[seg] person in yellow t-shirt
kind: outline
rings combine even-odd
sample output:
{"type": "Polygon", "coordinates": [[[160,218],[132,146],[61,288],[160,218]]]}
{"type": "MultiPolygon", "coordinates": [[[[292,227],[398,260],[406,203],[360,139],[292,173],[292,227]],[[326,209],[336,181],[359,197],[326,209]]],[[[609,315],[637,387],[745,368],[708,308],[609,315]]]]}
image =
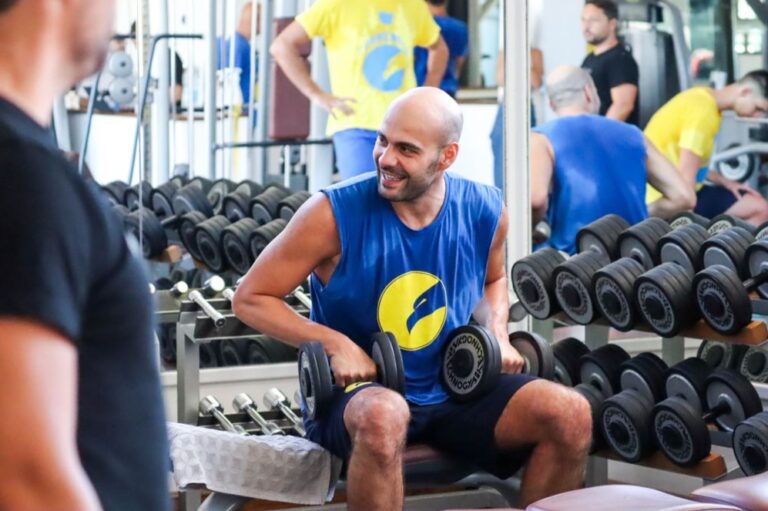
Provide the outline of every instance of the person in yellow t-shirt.
{"type": "MultiPolygon", "coordinates": [[[[758,70],[747,74],[739,81],[717,90],[705,87],[696,87],[679,93],[657,111],[650,120],[645,129],[645,134],[668,159],[673,162],[690,186],[698,188],[695,212],[709,218],[725,213],[758,225],[768,220],[768,201],[748,185],[727,179],[717,172],[706,169],[713,149],[715,138],[720,128],[721,112],[732,109],[739,117],[763,117],[768,110],[768,71],[758,70]],[[702,185],[705,177],[708,183],[702,185]]],[[[649,187],[645,202],[652,202],[661,196],[656,189],[649,187]]]]}
{"type": "Polygon", "coordinates": [[[444,74],[448,58],[448,49],[424,0],[319,0],[301,15],[276,37],[270,49],[271,54],[286,75],[304,95],[330,113],[327,131],[333,138],[337,166],[343,180],[376,169],[372,154],[378,129],[391,102],[404,92],[416,86],[413,58],[414,46],[425,47],[429,50],[427,76],[424,85],[438,87],[444,74]],[[330,78],[330,92],[325,91],[313,81],[300,52],[315,37],[322,37],[326,47],[330,78]]]}

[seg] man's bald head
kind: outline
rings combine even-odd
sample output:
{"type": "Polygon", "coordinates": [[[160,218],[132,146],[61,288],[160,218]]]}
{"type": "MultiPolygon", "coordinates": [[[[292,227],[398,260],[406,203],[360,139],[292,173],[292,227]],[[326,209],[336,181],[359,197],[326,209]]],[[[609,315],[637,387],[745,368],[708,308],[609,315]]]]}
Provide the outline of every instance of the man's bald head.
{"type": "Polygon", "coordinates": [[[389,120],[402,116],[407,119],[417,119],[433,133],[439,135],[436,140],[438,144],[442,146],[459,142],[463,127],[463,116],[458,104],[452,97],[440,89],[433,87],[419,87],[410,90],[398,97],[390,106],[384,120],[389,120]]]}
{"type": "MultiPolygon", "coordinates": [[[[557,112],[566,107],[580,107],[591,113],[596,113],[594,104],[590,105],[585,96],[585,91],[591,94],[593,98],[597,100],[596,88],[593,79],[587,70],[571,65],[562,65],[551,71],[546,81],[546,89],[553,109],[557,112]]],[[[599,101],[596,106],[599,111],[599,101]]]]}

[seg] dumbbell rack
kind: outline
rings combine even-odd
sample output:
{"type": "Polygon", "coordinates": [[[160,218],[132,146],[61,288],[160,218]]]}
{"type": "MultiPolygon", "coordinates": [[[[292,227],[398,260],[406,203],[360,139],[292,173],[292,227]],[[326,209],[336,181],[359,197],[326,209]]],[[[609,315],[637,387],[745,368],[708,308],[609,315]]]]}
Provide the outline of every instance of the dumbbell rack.
{"type": "MultiPolygon", "coordinates": [[[[748,345],[759,345],[768,340],[768,324],[763,321],[753,321],[737,334],[729,336],[716,332],[701,319],[697,324],[674,337],[662,339],[662,359],[670,366],[684,359],[684,338],[713,340],[748,345]]],[[[718,481],[739,477],[743,475],[739,467],[728,470],[722,455],[711,453],[703,460],[693,467],[681,467],[671,462],[660,452],[656,452],[635,465],[700,478],[705,485],[718,481]]],[[[586,486],[596,486],[608,483],[608,460],[621,460],[607,449],[590,456],[588,461],[586,479],[586,486]]],[[[584,343],[592,350],[609,343],[610,324],[600,319],[585,326],[584,343]]],[[[555,323],[562,326],[572,326],[577,325],[561,312],[547,320],[532,319],[532,330],[547,339],[552,339],[555,323]]],[[[731,434],[719,431],[710,431],[712,445],[731,447],[731,434]]],[[[638,325],[634,330],[654,335],[659,335],[642,325],[638,325]]],[[[760,300],[761,305],[768,305],[768,301],[760,300]]],[[[756,309],[756,314],[764,314],[756,309]]]]}

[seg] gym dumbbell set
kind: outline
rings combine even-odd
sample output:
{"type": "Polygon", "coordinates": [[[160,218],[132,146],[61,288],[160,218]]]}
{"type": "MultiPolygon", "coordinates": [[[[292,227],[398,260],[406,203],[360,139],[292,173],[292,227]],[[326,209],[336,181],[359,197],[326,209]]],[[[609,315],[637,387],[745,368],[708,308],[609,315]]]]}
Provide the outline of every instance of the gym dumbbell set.
{"type": "Polygon", "coordinates": [[[567,259],[555,250],[546,248],[519,260],[511,268],[511,281],[523,308],[535,318],[546,319],[561,311],[572,321],[579,324],[588,324],[601,317],[617,330],[630,331],[642,323],[662,337],[673,337],[703,318],[714,330],[727,335],[734,334],[750,323],[754,312],[768,312],[765,302],[753,299],[749,293],[753,291],[765,299],[768,295],[768,240],[758,240],[735,220],[722,216],[717,218],[717,232],[713,234],[696,221],[690,213],[673,220],[676,229],[661,219],[651,218],[630,227],[618,216],[608,215],[582,228],[577,235],[578,253],[567,259]],[[732,226],[724,230],[720,228],[727,224],[732,226]]]}
{"type": "Polygon", "coordinates": [[[199,412],[198,425],[218,429],[239,435],[291,435],[303,437],[306,433],[300,415],[298,408],[294,408],[290,400],[283,392],[276,388],[271,388],[265,394],[263,400],[265,410],[260,410],[252,397],[246,393],[237,394],[233,399],[232,407],[235,412],[226,414],[223,406],[216,397],[209,395],[202,398],[199,404],[199,412]]]}
{"type": "Polygon", "coordinates": [[[229,270],[243,275],[263,250],[283,229],[298,209],[311,195],[307,192],[294,192],[273,182],[263,187],[257,183],[247,180],[237,183],[224,179],[213,182],[199,176],[188,181],[178,175],[166,183],[154,189],[146,181],[131,187],[117,180],[102,187],[103,192],[123,220],[127,230],[137,237],[144,238],[143,255],[148,258],[157,257],[172,243],[178,239],[190,255],[217,274],[229,270]]]}

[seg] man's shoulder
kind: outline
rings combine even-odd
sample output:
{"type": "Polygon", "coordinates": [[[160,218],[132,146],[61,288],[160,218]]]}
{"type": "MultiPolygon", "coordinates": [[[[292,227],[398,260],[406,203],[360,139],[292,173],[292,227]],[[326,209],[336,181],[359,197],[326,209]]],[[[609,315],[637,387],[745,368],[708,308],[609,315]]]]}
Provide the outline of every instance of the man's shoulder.
{"type": "Polygon", "coordinates": [[[452,184],[452,186],[460,190],[460,195],[474,195],[501,199],[501,190],[495,186],[487,184],[458,175],[452,172],[446,172],[446,177],[452,184]]]}
{"type": "Polygon", "coordinates": [[[435,16],[435,21],[441,28],[443,30],[449,31],[455,34],[462,35],[467,33],[468,29],[467,24],[463,21],[459,19],[449,16],[435,16]]]}

